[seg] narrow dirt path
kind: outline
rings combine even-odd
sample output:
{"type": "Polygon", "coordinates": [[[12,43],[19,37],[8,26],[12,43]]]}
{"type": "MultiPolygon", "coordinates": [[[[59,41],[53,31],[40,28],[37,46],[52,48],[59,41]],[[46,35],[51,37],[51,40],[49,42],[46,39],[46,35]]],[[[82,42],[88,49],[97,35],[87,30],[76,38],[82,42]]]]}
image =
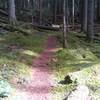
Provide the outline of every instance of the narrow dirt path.
{"type": "Polygon", "coordinates": [[[49,36],[47,43],[44,49],[44,51],[39,57],[34,60],[33,65],[33,72],[32,79],[29,85],[28,83],[27,86],[24,86],[24,85],[21,87],[23,91],[24,88],[25,92],[23,94],[19,94],[21,95],[18,100],[53,100],[52,94],[53,95],[51,92],[52,86],[54,85],[54,81],[52,75],[53,74],[49,65],[49,63],[54,56],[54,49],[56,48],[57,42],[55,37],[51,36],[49,36]]]}
{"type": "Polygon", "coordinates": [[[33,63],[33,68],[34,66],[36,70],[35,71],[33,75],[34,79],[33,77],[33,82],[31,87],[29,87],[29,89],[32,94],[34,98],[33,100],[52,100],[52,97],[50,92],[53,84],[52,73],[50,68],[49,63],[53,57],[54,51],[53,53],[53,49],[55,49],[56,45],[56,41],[55,37],[49,37],[44,51],[39,58],[36,59],[33,63]]]}

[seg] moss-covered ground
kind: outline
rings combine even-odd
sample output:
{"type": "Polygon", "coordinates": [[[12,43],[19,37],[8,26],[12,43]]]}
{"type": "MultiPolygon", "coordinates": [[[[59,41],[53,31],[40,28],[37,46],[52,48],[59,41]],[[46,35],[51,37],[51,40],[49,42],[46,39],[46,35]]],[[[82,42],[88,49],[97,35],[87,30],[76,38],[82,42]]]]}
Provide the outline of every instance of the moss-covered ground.
{"type": "Polygon", "coordinates": [[[31,76],[31,66],[34,59],[34,58],[38,57],[43,50],[44,45],[47,39],[47,36],[48,35],[55,35],[57,38],[59,42],[57,48],[58,48],[54,58],[52,59],[53,63],[50,62],[50,66],[52,63],[52,69],[56,77],[55,79],[57,83],[55,87],[54,87],[52,91],[54,94],[63,93],[68,93],[74,89],[76,85],[76,83],[68,84],[61,84],[61,81],[63,81],[66,75],[69,73],[81,71],[84,73],[85,77],[87,76],[91,76],[89,81],[87,81],[87,84],[92,91],[91,92],[96,95],[100,94],[100,77],[99,79],[100,73],[100,41],[96,40],[95,39],[94,43],[90,43],[86,42],[84,35],[84,33],[78,33],[72,32],[68,33],[68,48],[64,49],[62,47],[62,33],[60,32],[56,32],[41,30],[38,31],[33,29],[30,25],[25,24],[21,23],[20,26],[15,26],[21,30],[23,30],[22,32],[17,31],[11,32],[5,31],[0,33],[0,79],[6,79],[11,82],[14,78],[23,77],[29,77],[30,74],[31,76]],[[47,35],[46,34],[44,36],[44,33],[49,33],[47,35]],[[23,32],[27,32],[25,34],[23,34],[23,32]],[[25,35],[27,33],[29,34],[27,35],[25,35]]]}
{"type": "Polygon", "coordinates": [[[24,30],[24,29],[28,31],[29,32],[31,33],[28,35],[26,35],[22,33],[17,31],[13,32],[5,31],[0,33],[0,79],[6,79],[10,81],[14,78],[17,77],[28,77],[31,73],[31,66],[34,59],[35,58],[39,56],[39,55],[43,50],[44,45],[46,40],[46,35],[43,35],[43,33],[38,31],[31,28],[27,25],[23,25],[23,24],[19,26],[20,28],[24,30]]]}
{"type": "MultiPolygon", "coordinates": [[[[100,41],[96,40],[95,39],[94,43],[90,43],[86,42],[85,38],[83,33],[79,33],[72,32],[68,33],[68,47],[67,49],[63,49],[62,46],[62,33],[58,33],[57,37],[60,45],[59,48],[61,49],[57,51],[56,55],[57,61],[53,64],[53,68],[54,72],[57,77],[56,80],[58,83],[63,80],[64,80],[65,76],[70,73],[81,71],[83,71],[83,72],[85,76],[86,77],[91,76],[91,77],[87,83],[88,86],[94,89],[95,88],[97,89],[94,91],[99,91],[97,92],[99,95],[100,91],[99,92],[100,88],[100,77],[99,79],[100,73],[100,41]],[[81,35],[81,39],[80,37],[81,35]]],[[[60,84],[56,87],[53,89],[54,94],[55,93],[66,92],[66,93],[72,90],[76,84],[77,83],[73,83],[71,84],[62,84],[62,85],[60,84]]]]}

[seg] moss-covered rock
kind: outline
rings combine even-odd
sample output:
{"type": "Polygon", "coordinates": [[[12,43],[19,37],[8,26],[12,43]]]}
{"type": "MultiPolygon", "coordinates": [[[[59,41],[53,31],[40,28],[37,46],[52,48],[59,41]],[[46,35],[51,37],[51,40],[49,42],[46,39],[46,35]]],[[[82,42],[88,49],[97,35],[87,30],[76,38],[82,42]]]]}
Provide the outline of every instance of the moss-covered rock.
{"type": "Polygon", "coordinates": [[[94,83],[94,80],[96,84],[96,81],[100,82],[100,68],[99,64],[95,64],[97,65],[94,65],[91,67],[83,69],[83,70],[71,73],[70,73],[65,77],[70,77],[69,78],[65,78],[66,80],[67,81],[72,80],[72,82],[76,82],[75,81],[79,84],[87,84],[94,83]]]}
{"type": "MultiPolygon", "coordinates": [[[[100,64],[95,64],[97,65],[94,65],[91,67],[86,68],[80,71],[75,72],[71,73],[68,74],[65,78],[66,83],[68,84],[69,82],[74,83],[72,82],[79,84],[77,85],[83,84],[87,86],[88,86],[89,90],[90,91],[92,91],[90,93],[92,100],[100,100],[100,64]]],[[[69,100],[71,100],[70,98],[69,100]]]]}

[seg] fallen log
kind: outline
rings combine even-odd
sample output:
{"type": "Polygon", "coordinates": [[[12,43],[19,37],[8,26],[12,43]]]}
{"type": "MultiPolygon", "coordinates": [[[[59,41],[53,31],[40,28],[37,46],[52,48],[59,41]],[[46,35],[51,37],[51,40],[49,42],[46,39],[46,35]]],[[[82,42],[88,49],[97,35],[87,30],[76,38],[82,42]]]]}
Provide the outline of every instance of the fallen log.
{"type": "Polygon", "coordinates": [[[0,16],[0,19],[7,20],[8,20],[8,17],[6,16],[0,16]]]}
{"type": "Polygon", "coordinates": [[[0,22],[3,23],[8,24],[8,21],[1,19],[0,18],[0,22]]]}
{"type": "MultiPolygon", "coordinates": [[[[37,29],[42,29],[47,30],[58,31],[63,30],[63,26],[59,25],[46,26],[44,25],[36,25],[32,24],[33,27],[37,29]]],[[[68,25],[67,28],[72,28],[72,26],[70,25],[68,25]]]]}
{"type": "MultiPolygon", "coordinates": [[[[100,41],[100,39],[99,35],[96,34],[94,37],[94,40],[96,40],[100,41]]],[[[75,35],[79,38],[86,38],[86,36],[84,35],[75,35]]]]}
{"type": "Polygon", "coordinates": [[[8,13],[5,11],[1,9],[0,10],[0,14],[2,14],[6,16],[8,16],[8,13]]]}
{"type": "Polygon", "coordinates": [[[10,24],[0,24],[0,28],[2,28],[11,32],[17,31],[22,33],[27,36],[28,35],[30,34],[26,31],[28,30],[24,30],[18,27],[9,25],[10,24]]]}
{"type": "Polygon", "coordinates": [[[51,26],[38,25],[33,25],[34,28],[38,29],[51,30],[55,31],[59,31],[59,28],[55,28],[51,26]]]}

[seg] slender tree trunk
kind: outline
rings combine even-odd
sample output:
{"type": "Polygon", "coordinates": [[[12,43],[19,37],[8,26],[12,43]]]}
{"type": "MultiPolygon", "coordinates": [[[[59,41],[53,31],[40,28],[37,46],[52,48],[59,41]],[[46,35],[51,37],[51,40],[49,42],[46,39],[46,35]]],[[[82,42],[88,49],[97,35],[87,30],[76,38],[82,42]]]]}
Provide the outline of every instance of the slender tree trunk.
{"type": "Polygon", "coordinates": [[[97,19],[100,23],[100,0],[97,0],[97,19]]]}
{"type": "Polygon", "coordinates": [[[74,20],[75,8],[75,0],[72,0],[72,24],[74,30],[74,20]]]}
{"type": "Polygon", "coordinates": [[[69,4],[68,0],[66,0],[66,10],[65,8],[66,12],[66,27],[67,25],[66,29],[68,33],[69,29],[68,26],[69,24],[69,11],[70,13],[69,8],[68,2],[69,4]]]}
{"type": "Polygon", "coordinates": [[[8,7],[9,5],[9,21],[11,25],[15,25],[16,24],[16,20],[15,9],[15,1],[13,0],[8,0],[8,5],[9,3],[8,7]]]}
{"type": "Polygon", "coordinates": [[[39,10],[40,14],[40,19],[38,20],[40,20],[39,24],[42,25],[42,2],[44,1],[40,0],[39,8],[40,12],[39,10]]]}
{"type": "Polygon", "coordinates": [[[87,24],[88,22],[87,27],[87,38],[89,42],[93,42],[94,36],[94,0],[88,0],[88,20],[87,24]]]}
{"type": "Polygon", "coordinates": [[[84,4],[83,9],[83,32],[87,32],[87,16],[88,4],[88,0],[84,0],[83,6],[84,4]]]}
{"type": "Polygon", "coordinates": [[[24,0],[24,9],[27,9],[29,4],[29,0],[24,0]]]}
{"type": "MultiPolygon", "coordinates": [[[[63,24],[64,28],[63,33],[63,47],[66,48],[67,48],[68,44],[67,41],[67,28],[66,17],[66,0],[64,0],[63,5],[63,24]]],[[[68,3],[68,0],[67,2],[68,3]]],[[[67,5],[68,5],[68,4],[67,4],[67,5]]]]}
{"type": "Polygon", "coordinates": [[[33,14],[34,4],[34,0],[30,0],[31,7],[32,9],[31,8],[32,17],[31,15],[32,19],[32,25],[34,23],[33,14]]]}
{"type": "Polygon", "coordinates": [[[55,0],[55,4],[54,15],[54,23],[56,23],[57,11],[57,0],[55,0]]]}
{"type": "Polygon", "coordinates": [[[79,6],[80,10],[79,8],[80,13],[80,17],[81,29],[81,33],[83,30],[83,8],[84,0],[80,0],[80,8],[79,6]]]}

